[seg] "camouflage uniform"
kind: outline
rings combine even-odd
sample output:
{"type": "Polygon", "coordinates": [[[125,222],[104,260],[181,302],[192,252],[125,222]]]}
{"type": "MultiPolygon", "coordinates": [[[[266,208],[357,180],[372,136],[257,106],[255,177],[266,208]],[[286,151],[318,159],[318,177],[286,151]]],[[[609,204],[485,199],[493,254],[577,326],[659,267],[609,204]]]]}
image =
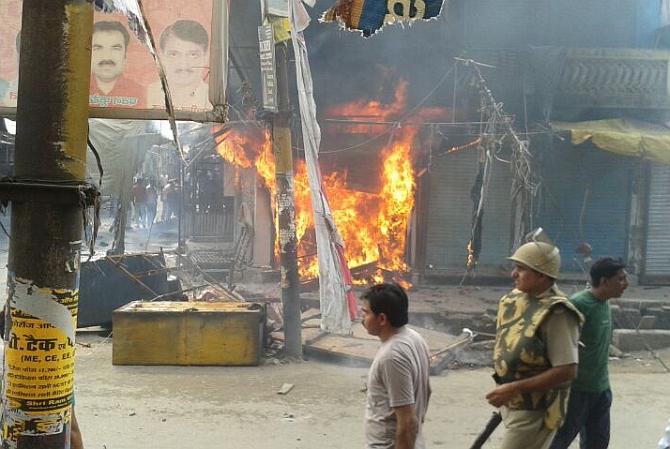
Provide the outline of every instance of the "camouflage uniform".
{"type": "MultiPolygon", "coordinates": [[[[565,295],[554,286],[543,293],[535,297],[529,295],[516,289],[501,298],[498,311],[496,339],[494,352],[495,381],[502,384],[533,377],[553,368],[547,356],[547,347],[540,335],[540,328],[555,307],[563,307],[576,316],[580,325],[584,322],[582,315],[567,299],[565,295]]],[[[509,434],[513,434],[515,427],[520,426],[525,429],[519,432],[522,438],[506,437],[510,442],[503,445],[504,449],[519,448],[527,449],[547,447],[563,420],[567,409],[567,401],[569,394],[569,386],[563,386],[546,392],[535,392],[517,395],[503,407],[502,412],[505,425],[510,430],[509,434]]]]}

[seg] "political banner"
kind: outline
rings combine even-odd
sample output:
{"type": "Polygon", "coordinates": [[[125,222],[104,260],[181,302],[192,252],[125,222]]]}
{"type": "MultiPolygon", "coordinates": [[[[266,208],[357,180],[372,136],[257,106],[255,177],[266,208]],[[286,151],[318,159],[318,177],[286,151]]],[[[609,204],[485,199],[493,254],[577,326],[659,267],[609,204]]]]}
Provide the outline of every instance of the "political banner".
{"type": "MultiPolygon", "coordinates": [[[[120,13],[95,12],[91,49],[91,71],[89,104],[91,117],[140,118],[156,118],[165,115],[165,96],[162,90],[157,67],[148,49],[129,28],[127,18],[120,13]]],[[[165,70],[175,109],[180,116],[203,115],[212,110],[209,92],[210,64],[211,48],[216,48],[212,36],[222,36],[212,29],[213,3],[227,0],[145,0],[143,4],[146,16],[154,35],[157,52],[165,70]]],[[[20,33],[22,0],[0,0],[0,13],[4,22],[0,30],[0,53],[3,63],[0,67],[0,107],[15,108],[18,100],[18,67],[21,42],[20,33]]]]}

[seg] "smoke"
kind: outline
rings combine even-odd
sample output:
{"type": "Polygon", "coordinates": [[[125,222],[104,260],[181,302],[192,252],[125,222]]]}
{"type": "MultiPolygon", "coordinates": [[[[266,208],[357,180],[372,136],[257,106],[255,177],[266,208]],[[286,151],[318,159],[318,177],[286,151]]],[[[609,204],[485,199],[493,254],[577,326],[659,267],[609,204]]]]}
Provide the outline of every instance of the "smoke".
{"type": "MultiPolygon", "coordinates": [[[[516,1],[503,6],[496,0],[452,0],[445,2],[440,18],[428,22],[420,21],[410,26],[386,26],[371,38],[363,40],[359,33],[344,31],[337,23],[318,23],[315,19],[305,33],[315,82],[317,107],[322,111],[331,105],[382,93],[377,99],[384,101],[384,95],[392,95],[391,83],[400,79],[409,80],[408,109],[419,101],[438,83],[443,74],[454,64],[453,56],[464,56],[497,66],[486,70],[485,76],[490,77],[495,96],[506,103],[506,110],[517,115],[523,114],[522,97],[532,75],[523,73],[523,53],[532,47],[593,47],[647,48],[652,45],[654,32],[662,25],[659,2],[631,2],[627,0],[595,0],[585,3],[581,0],[566,0],[559,2],[516,1]]],[[[447,107],[452,104],[453,79],[432,94],[427,105],[447,107]]],[[[333,2],[325,0],[309,11],[313,18],[319,17],[333,2]]]]}
{"type": "MultiPolygon", "coordinates": [[[[323,111],[330,106],[364,98],[374,98],[382,102],[392,102],[395,89],[401,80],[408,80],[410,86],[408,107],[421,100],[436,84],[452,63],[448,48],[435,44],[445,39],[444,33],[446,22],[444,15],[434,20],[418,22],[411,26],[388,25],[371,38],[363,39],[359,33],[343,30],[338,24],[313,22],[305,32],[315,84],[317,106],[323,111]]],[[[437,92],[432,104],[444,105],[444,96],[449,90],[446,86],[443,92],[437,92]]],[[[319,17],[323,11],[316,8],[310,11],[311,17],[319,17]]]]}

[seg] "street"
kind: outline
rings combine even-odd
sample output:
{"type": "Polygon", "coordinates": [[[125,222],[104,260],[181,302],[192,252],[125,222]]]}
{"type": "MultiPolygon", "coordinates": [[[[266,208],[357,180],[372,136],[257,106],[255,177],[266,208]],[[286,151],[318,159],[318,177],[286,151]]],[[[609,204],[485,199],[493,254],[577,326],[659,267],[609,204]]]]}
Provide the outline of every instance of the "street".
{"type": "MultiPolygon", "coordinates": [[[[493,0],[259,0],[137,0],[0,0],[0,289],[4,289],[0,373],[0,446],[4,449],[294,449],[365,448],[468,449],[488,423],[495,406],[513,410],[483,448],[547,449],[561,420],[568,382],[575,389],[563,434],[588,431],[589,449],[670,449],[657,441],[670,431],[670,0],[517,1],[503,8],[493,0]],[[193,363],[259,363],[259,367],[178,366],[193,363]],[[415,435],[416,422],[425,419],[422,438],[415,435]],[[112,365],[116,363],[165,363],[161,366],[112,365]]],[[[559,435],[555,445],[577,449],[580,443],[559,435]]]]}
{"type": "MultiPolygon", "coordinates": [[[[344,367],[316,361],[288,364],[274,364],[271,359],[261,367],[173,367],[111,366],[112,341],[100,336],[79,334],[78,341],[92,347],[78,346],[77,365],[76,410],[87,449],[203,448],[348,448],[362,448],[364,443],[363,430],[364,395],[362,391],[366,369],[344,367]],[[293,390],[283,397],[276,392],[285,383],[295,384],[293,390]]],[[[670,415],[670,376],[646,354],[638,354],[634,357],[611,362],[614,397],[611,449],[655,448],[670,415]]],[[[492,385],[489,369],[445,371],[441,376],[431,378],[433,393],[424,432],[428,447],[467,449],[489,418],[491,409],[482,398],[492,385]]],[[[667,349],[660,355],[667,360],[670,353],[667,349]]]]}

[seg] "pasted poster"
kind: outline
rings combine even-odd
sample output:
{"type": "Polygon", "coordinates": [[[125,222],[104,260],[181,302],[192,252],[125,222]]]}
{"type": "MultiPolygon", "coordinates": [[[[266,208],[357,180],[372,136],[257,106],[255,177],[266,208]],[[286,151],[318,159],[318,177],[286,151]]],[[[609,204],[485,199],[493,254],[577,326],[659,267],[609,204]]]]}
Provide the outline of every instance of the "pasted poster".
{"type": "Polygon", "coordinates": [[[61,433],[70,420],[73,401],[75,356],[74,335],[77,320],[78,290],[42,289],[18,279],[11,279],[10,284],[10,306],[11,320],[5,336],[4,368],[3,439],[13,448],[21,435],[45,435],[61,433]]]}
{"type": "Polygon", "coordinates": [[[277,112],[278,108],[275,63],[275,46],[273,26],[270,24],[258,27],[259,43],[259,50],[261,74],[262,96],[262,100],[263,108],[273,112],[277,112]]]}
{"type": "MultiPolygon", "coordinates": [[[[165,69],[175,109],[190,112],[205,112],[213,109],[208,99],[212,14],[213,0],[146,0],[143,5],[155,39],[157,50],[165,69]]],[[[96,12],[93,26],[90,96],[89,102],[92,108],[118,108],[144,110],[165,109],[165,103],[157,68],[148,50],[129,29],[127,20],[123,15],[96,12]]],[[[0,15],[3,19],[3,25],[0,29],[0,56],[3,62],[0,68],[0,106],[16,107],[18,87],[18,65],[20,45],[21,0],[0,0],[0,15]]],[[[95,109],[90,114],[95,117],[95,109]]]]}

